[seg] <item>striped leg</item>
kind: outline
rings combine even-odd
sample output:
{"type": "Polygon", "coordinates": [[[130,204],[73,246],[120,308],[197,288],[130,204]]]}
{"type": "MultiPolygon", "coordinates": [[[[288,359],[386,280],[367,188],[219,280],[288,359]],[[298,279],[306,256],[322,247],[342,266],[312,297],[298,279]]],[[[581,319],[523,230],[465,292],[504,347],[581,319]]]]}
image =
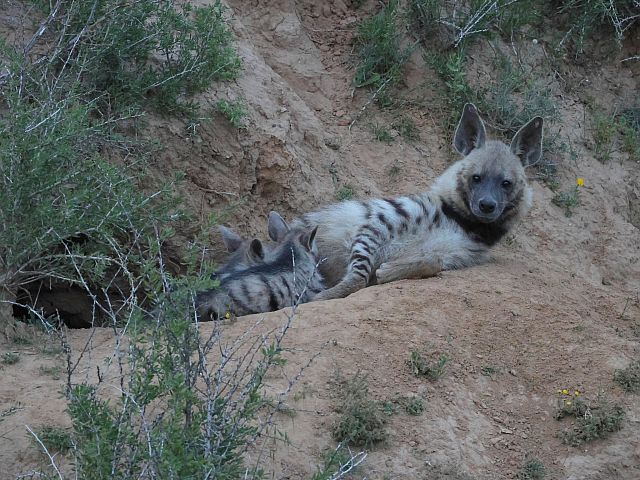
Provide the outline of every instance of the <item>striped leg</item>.
{"type": "Polygon", "coordinates": [[[371,278],[374,266],[374,257],[375,253],[383,242],[379,231],[366,225],[356,237],[352,245],[350,258],[346,273],[342,280],[335,286],[319,293],[313,300],[326,300],[330,299],[343,298],[367,286],[371,278]]]}
{"type": "Polygon", "coordinates": [[[375,273],[378,285],[402,279],[417,279],[431,277],[437,275],[443,268],[434,262],[426,259],[411,262],[405,261],[391,261],[381,264],[375,273]]]}

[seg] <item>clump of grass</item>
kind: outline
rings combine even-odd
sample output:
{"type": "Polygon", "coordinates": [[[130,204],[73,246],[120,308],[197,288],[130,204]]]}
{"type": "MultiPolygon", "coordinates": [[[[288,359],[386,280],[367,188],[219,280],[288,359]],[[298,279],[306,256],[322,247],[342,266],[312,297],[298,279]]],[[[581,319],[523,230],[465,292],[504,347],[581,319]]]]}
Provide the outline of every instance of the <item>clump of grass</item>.
{"type": "Polygon", "coordinates": [[[491,366],[485,366],[481,368],[481,371],[482,375],[487,376],[492,378],[497,375],[499,370],[495,367],[491,366]]]}
{"type": "Polygon", "coordinates": [[[370,87],[380,92],[390,87],[400,78],[402,69],[410,53],[408,49],[401,47],[401,29],[398,21],[399,9],[397,0],[392,0],[375,15],[362,21],[358,26],[355,41],[359,61],[356,70],[354,81],[356,87],[370,87]]]}
{"type": "Polygon", "coordinates": [[[343,185],[336,193],[336,199],[339,201],[344,201],[352,199],[354,195],[354,190],[352,186],[350,185],[343,185]]]}
{"type": "Polygon", "coordinates": [[[50,453],[54,452],[58,452],[63,454],[73,447],[73,443],[69,431],[59,426],[45,426],[35,433],[39,439],[44,445],[50,453]]]}
{"type": "Polygon", "coordinates": [[[495,63],[495,76],[489,84],[483,89],[479,95],[482,108],[490,118],[492,124],[504,132],[513,133],[533,117],[541,116],[549,121],[557,118],[557,110],[548,88],[539,84],[530,72],[525,72],[522,68],[515,66],[506,55],[499,55],[495,63]]]}
{"type": "Polygon", "coordinates": [[[565,217],[572,217],[574,208],[580,205],[579,188],[580,187],[576,186],[571,189],[556,193],[556,194],[551,200],[553,204],[564,209],[565,217]]]}
{"type": "Polygon", "coordinates": [[[216,102],[216,107],[220,113],[224,115],[234,127],[240,129],[247,128],[245,123],[248,113],[245,102],[242,100],[230,101],[223,99],[221,99],[216,102]]]}
{"type": "Polygon", "coordinates": [[[593,116],[593,127],[592,134],[595,145],[595,155],[597,159],[604,163],[610,160],[613,147],[612,145],[617,129],[616,123],[614,118],[601,112],[595,112],[593,116]]]}
{"type": "Polygon", "coordinates": [[[595,439],[606,438],[609,434],[621,430],[625,412],[621,406],[609,404],[601,394],[595,403],[585,401],[581,396],[563,394],[559,400],[560,405],[555,418],[559,420],[568,417],[574,418],[574,425],[562,432],[562,438],[564,442],[572,446],[577,446],[595,439]]]}
{"type": "Polygon", "coordinates": [[[614,379],[626,392],[635,393],[640,393],[640,360],[634,360],[624,369],[615,370],[614,379]]]}
{"type": "Polygon", "coordinates": [[[526,462],[523,466],[518,476],[518,480],[543,480],[546,474],[544,464],[539,460],[535,459],[531,459],[526,462]]]}
{"type": "Polygon", "coordinates": [[[20,358],[19,354],[18,354],[14,352],[7,352],[3,354],[2,355],[1,360],[2,364],[7,365],[13,365],[19,362],[20,358]]]}
{"type": "Polygon", "coordinates": [[[433,52],[425,54],[425,60],[435,71],[445,84],[445,94],[447,107],[449,114],[447,121],[447,126],[450,130],[454,129],[458,121],[459,114],[466,103],[478,103],[478,93],[472,89],[467,80],[465,69],[465,53],[461,50],[456,50],[446,54],[433,52]]]}
{"type": "Polygon", "coordinates": [[[423,353],[415,350],[411,352],[409,360],[407,362],[415,376],[421,376],[433,381],[437,380],[443,376],[449,359],[447,355],[443,353],[439,356],[437,360],[431,360],[425,357],[423,353]]]}
{"type": "Polygon", "coordinates": [[[622,150],[629,154],[629,155],[632,160],[640,160],[640,107],[624,109],[618,121],[618,123],[621,135],[622,145],[622,150]]]}
{"type": "Polygon", "coordinates": [[[607,30],[612,31],[615,42],[620,45],[627,32],[632,31],[633,26],[638,22],[640,8],[635,0],[564,0],[559,7],[559,13],[566,15],[567,22],[566,33],[558,44],[558,48],[564,48],[569,46],[575,49],[576,55],[584,53],[585,44],[590,37],[595,37],[595,34],[607,30]]]}
{"type": "Polygon", "coordinates": [[[424,403],[422,399],[418,397],[408,397],[410,398],[405,398],[403,403],[404,405],[405,412],[410,415],[415,416],[421,415],[425,409],[424,403]]]}
{"type": "Polygon", "coordinates": [[[525,25],[538,22],[541,16],[540,12],[542,1],[528,2],[527,8],[523,8],[516,2],[508,0],[476,0],[462,4],[458,2],[444,2],[440,0],[410,0],[409,5],[410,14],[418,33],[425,41],[443,43],[443,49],[463,47],[470,44],[477,38],[502,33],[506,36],[516,33],[525,25]]]}
{"type": "Polygon", "coordinates": [[[403,115],[393,122],[392,127],[397,130],[400,135],[407,140],[412,141],[419,139],[419,132],[417,127],[415,123],[412,118],[403,115]]]}
{"type": "Polygon", "coordinates": [[[343,396],[342,404],[340,408],[340,417],[333,426],[332,432],[333,436],[337,441],[344,442],[357,446],[370,447],[375,444],[384,441],[387,437],[385,416],[378,403],[369,397],[368,384],[367,379],[358,372],[354,377],[344,383],[342,392],[343,396]]]}
{"type": "Polygon", "coordinates": [[[55,380],[59,380],[61,377],[63,370],[61,366],[40,366],[39,370],[41,374],[51,376],[51,378],[55,380]]]}
{"type": "Polygon", "coordinates": [[[372,132],[377,140],[382,142],[389,143],[393,142],[394,138],[389,130],[384,126],[377,123],[372,125],[372,132]]]}

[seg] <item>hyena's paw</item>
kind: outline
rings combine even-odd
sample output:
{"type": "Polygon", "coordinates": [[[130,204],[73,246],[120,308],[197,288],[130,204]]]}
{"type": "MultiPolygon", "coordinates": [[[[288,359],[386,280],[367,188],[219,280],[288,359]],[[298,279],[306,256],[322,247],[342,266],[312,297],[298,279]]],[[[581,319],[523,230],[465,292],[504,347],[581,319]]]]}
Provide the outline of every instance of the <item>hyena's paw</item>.
{"type": "Polygon", "coordinates": [[[378,284],[387,283],[398,279],[396,270],[393,264],[389,262],[390,263],[385,263],[381,264],[375,272],[375,276],[378,284]]]}

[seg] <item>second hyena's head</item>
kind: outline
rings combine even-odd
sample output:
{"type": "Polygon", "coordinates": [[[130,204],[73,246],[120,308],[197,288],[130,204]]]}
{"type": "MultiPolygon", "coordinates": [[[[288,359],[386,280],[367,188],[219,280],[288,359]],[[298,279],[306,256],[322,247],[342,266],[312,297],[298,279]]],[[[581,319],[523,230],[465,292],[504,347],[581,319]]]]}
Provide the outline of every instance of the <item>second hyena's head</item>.
{"type": "Polygon", "coordinates": [[[526,179],[525,167],[537,163],[542,155],[542,134],[543,118],[535,117],[517,132],[509,146],[500,141],[487,140],[485,128],[474,104],[466,104],[454,136],[454,148],[465,157],[453,165],[439,179],[437,189],[445,202],[451,203],[458,212],[469,220],[488,224],[497,222],[502,223],[526,213],[530,206],[532,193],[526,179]]]}

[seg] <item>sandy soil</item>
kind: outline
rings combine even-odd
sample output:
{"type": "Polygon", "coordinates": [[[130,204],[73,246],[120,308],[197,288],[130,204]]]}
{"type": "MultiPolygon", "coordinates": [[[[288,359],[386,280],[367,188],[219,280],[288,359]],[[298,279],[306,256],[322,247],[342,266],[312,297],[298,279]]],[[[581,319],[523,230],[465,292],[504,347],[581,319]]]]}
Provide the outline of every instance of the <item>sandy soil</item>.
{"type": "MultiPolygon", "coordinates": [[[[336,447],[330,433],[341,398],[335,372],[347,377],[360,370],[368,376],[373,397],[382,401],[407,394],[423,397],[427,410],[419,417],[398,414],[389,418],[389,439],[371,452],[355,478],[382,479],[481,478],[515,478],[526,459],[537,457],[546,465],[548,479],[640,479],[640,397],[626,394],[613,381],[614,370],[625,366],[640,353],[640,165],[616,149],[610,162],[603,165],[593,157],[590,119],[586,116],[585,97],[593,97],[604,106],[625,105],[639,90],[640,64],[614,58],[587,65],[564,64],[562,71],[549,73],[549,85],[561,115],[549,130],[560,133],[577,154],[573,160],[568,153],[557,154],[562,188],[574,185],[577,177],[585,178],[580,204],[571,218],[550,202],[553,192],[534,179],[535,201],[531,215],[495,250],[490,264],[421,281],[404,281],[368,288],[345,299],[302,305],[286,340],[288,366],[269,380],[274,392],[316,352],[321,352],[304,374],[287,403],[297,414],[278,417],[279,425],[290,436],[291,446],[278,445],[272,463],[275,478],[309,478],[326,449],[336,447]],[[592,399],[601,391],[624,406],[627,414],[622,431],[577,449],[563,445],[557,434],[570,424],[554,420],[558,388],[578,389],[592,399]],[[413,376],[405,362],[412,350],[424,348],[451,357],[445,376],[434,383],[413,376]],[[494,376],[485,376],[486,366],[497,370],[494,376]]],[[[184,193],[187,204],[202,221],[211,213],[222,213],[226,223],[244,234],[264,236],[267,211],[275,209],[290,217],[334,200],[338,188],[350,184],[358,197],[422,190],[450,161],[453,151],[430,103],[438,94],[437,79],[417,55],[410,62],[399,94],[416,100],[402,111],[417,123],[421,139],[409,143],[398,137],[390,144],[375,141],[370,124],[392,122],[395,113],[369,106],[357,117],[367,99],[366,92],[352,91],[351,42],[356,20],[373,12],[373,2],[358,10],[341,0],[322,2],[284,0],[248,2],[233,0],[229,3],[245,71],[235,83],[214,87],[199,98],[208,117],[190,134],[185,123],[171,119],[149,117],[149,128],[166,146],[151,166],[151,184],[177,169],[188,173],[184,193]],[[244,97],[251,112],[247,130],[236,131],[212,108],[218,97],[244,97]],[[390,167],[398,167],[399,175],[389,175],[390,167]]],[[[43,343],[33,331],[5,319],[6,331],[0,342],[0,352],[15,351],[20,357],[18,364],[0,366],[0,478],[14,478],[46,461],[27,434],[24,426],[69,425],[61,390],[64,382],[40,368],[64,363],[60,352],[43,353],[43,343]],[[14,340],[25,337],[31,344],[14,340]]],[[[91,340],[74,381],[92,376],[113,350],[112,329],[67,331],[75,356],[91,340]]],[[[544,69],[544,41],[521,48],[524,61],[544,69]]],[[[471,53],[477,79],[488,74],[488,49],[479,47],[471,53]]],[[[228,339],[237,335],[258,317],[244,317],[224,327],[228,339]]],[[[282,311],[265,315],[264,331],[285,321],[282,311]]],[[[200,224],[186,224],[175,245],[191,237],[200,224]]],[[[220,240],[212,234],[212,256],[221,256],[220,240]]],[[[0,15],[5,29],[15,32],[13,24],[0,15]]],[[[64,468],[70,468],[69,459],[60,459],[64,468]]]]}

